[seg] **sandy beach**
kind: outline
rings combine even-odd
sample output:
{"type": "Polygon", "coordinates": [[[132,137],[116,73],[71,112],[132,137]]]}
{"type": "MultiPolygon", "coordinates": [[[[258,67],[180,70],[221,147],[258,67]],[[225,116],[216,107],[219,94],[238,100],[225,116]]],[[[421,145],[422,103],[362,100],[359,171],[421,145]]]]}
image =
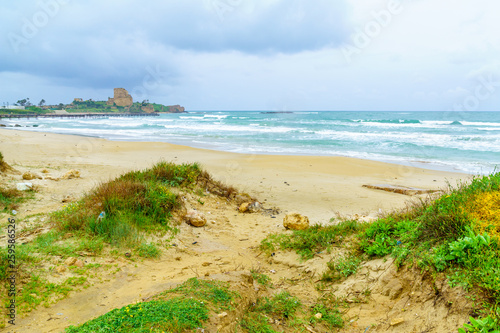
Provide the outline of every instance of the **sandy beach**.
{"type": "Polygon", "coordinates": [[[6,160],[19,169],[28,168],[79,169],[82,174],[82,179],[66,185],[59,183],[54,195],[80,195],[100,181],[104,181],[128,171],[146,168],[161,160],[179,162],[198,162],[216,178],[262,200],[266,200],[266,205],[278,207],[285,211],[298,211],[308,216],[315,222],[328,222],[336,213],[345,214],[358,214],[375,216],[380,210],[385,211],[402,207],[408,198],[404,195],[363,188],[363,184],[390,184],[417,187],[427,189],[437,189],[445,187],[447,182],[455,184],[457,180],[470,177],[464,174],[431,170],[359,159],[336,157],[261,155],[240,154],[198,149],[164,143],[110,141],[96,138],[1,129],[0,134],[0,148],[6,160]]]}
{"type": "MultiPolygon", "coordinates": [[[[261,240],[270,233],[284,231],[282,220],[286,213],[296,211],[309,217],[311,223],[327,223],[338,214],[372,220],[378,214],[403,207],[410,197],[400,194],[365,188],[364,184],[386,184],[410,186],[426,189],[439,189],[470,177],[469,175],[415,168],[372,161],[340,157],[250,155],[198,149],[164,143],[109,141],[95,138],[0,129],[0,150],[8,163],[20,172],[30,171],[40,175],[45,168],[52,177],[59,177],[70,169],[80,170],[81,178],[55,181],[47,178],[33,180],[39,189],[35,199],[21,205],[16,218],[20,222],[42,216],[62,207],[66,198],[77,199],[97,184],[129,171],[147,168],[161,160],[182,162],[198,162],[217,179],[235,187],[261,201],[265,208],[277,208],[280,212],[273,217],[263,214],[239,214],[235,205],[215,197],[206,197],[203,206],[193,200],[191,205],[209,216],[209,222],[205,228],[194,229],[183,222],[175,239],[178,246],[165,249],[161,259],[140,261],[93,256],[81,257],[86,264],[116,265],[116,273],[100,270],[88,288],[75,292],[47,308],[41,307],[18,320],[15,332],[59,332],[69,325],[82,323],[117,308],[145,299],[194,276],[233,281],[237,287],[245,283],[240,278],[251,269],[258,269],[269,274],[276,285],[299,296],[305,304],[312,304],[319,295],[312,282],[325,267],[331,256],[321,256],[301,263],[295,253],[279,252],[271,259],[266,259],[258,249],[261,240]],[[302,275],[309,278],[290,284],[283,281],[302,275]]],[[[379,323],[382,332],[395,330],[384,330],[387,314],[405,305],[396,305],[396,301],[373,293],[369,309],[363,310],[353,307],[351,311],[360,311],[354,324],[346,328],[345,332],[359,332],[354,327],[363,328],[375,322],[379,323]]],[[[71,275],[56,272],[56,268],[64,265],[64,259],[56,256],[43,265],[49,281],[59,282],[71,275]]],[[[216,318],[211,324],[219,332],[231,332],[237,323],[236,312],[223,321],[216,318]]],[[[455,326],[459,317],[449,316],[445,320],[437,314],[432,322],[436,325],[435,333],[455,326]]],[[[376,272],[393,272],[389,268],[390,262],[379,261],[366,263],[366,270],[376,272]]],[[[430,314],[448,311],[447,307],[433,308],[423,302],[414,305],[430,314]]],[[[2,178],[2,182],[12,184],[21,181],[21,174],[11,174],[2,178]]],[[[406,328],[423,326],[423,321],[412,320],[406,328]]],[[[357,285],[369,277],[356,277],[357,285]]]]}

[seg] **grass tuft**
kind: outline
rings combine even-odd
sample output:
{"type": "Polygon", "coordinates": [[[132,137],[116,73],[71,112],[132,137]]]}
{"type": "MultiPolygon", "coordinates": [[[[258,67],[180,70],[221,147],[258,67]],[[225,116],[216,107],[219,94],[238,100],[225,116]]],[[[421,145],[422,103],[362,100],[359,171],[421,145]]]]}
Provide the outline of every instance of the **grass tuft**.
{"type": "Polygon", "coordinates": [[[360,261],[365,257],[383,257],[389,255],[395,258],[396,265],[417,265],[420,269],[432,271],[431,277],[444,276],[451,286],[461,286],[466,290],[480,296],[486,302],[483,309],[488,317],[476,323],[499,323],[500,319],[497,311],[492,311],[500,302],[500,172],[487,176],[475,177],[467,184],[460,184],[456,188],[450,187],[440,198],[421,200],[410,205],[404,210],[392,213],[371,223],[361,225],[354,222],[344,222],[344,225],[322,227],[318,226],[290,234],[275,234],[262,241],[261,248],[269,253],[277,249],[294,250],[304,259],[312,258],[316,253],[330,249],[334,244],[343,247],[349,247],[347,256],[328,263],[329,270],[323,275],[323,281],[335,282],[355,273],[360,261]],[[349,240],[348,246],[339,235],[357,235],[349,240]]]}
{"type": "Polygon", "coordinates": [[[300,255],[303,260],[311,259],[316,254],[324,250],[329,251],[334,244],[341,243],[344,238],[364,228],[363,224],[353,220],[348,220],[338,224],[324,227],[319,225],[315,225],[308,229],[295,231],[291,234],[273,234],[269,236],[261,242],[261,249],[267,253],[271,253],[277,249],[288,250],[293,250],[300,255]]]}
{"type": "Polygon", "coordinates": [[[172,333],[192,331],[194,329],[202,328],[209,317],[210,310],[217,311],[224,309],[231,309],[231,304],[238,295],[228,289],[230,284],[218,281],[208,281],[192,278],[175,288],[164,292],[151,301],[138,303],[117,309],[77,327],[72,326],[65,330],[69,333],[112,332],[168,332],[172,333]]]}
{"type": "Polygon", "coordinates": [[[78,327],[72,326],[66,329],[66,333],[116,332],[183,332],[201,327],[204,321],[208,320],[208,310],[205,304],[197,300],[178,297],[173,299],[140,303],[113,310],[102,316],[88,322],[78,327]]]}
{"type": "Polygon", "coordinates": [[[210,175],[201,169],[198,164],[177,164],[166,162],[160,162],[149,169],[127,173],[114,180],[100,184],[80,201],[70,204],[63,209],[52,214],[51,220],[60,231],[76,231],[85,233],[92,237],[100,237],[110,244],[118,246],[136,246],[142,241],[141,232],[175,232],[175,228],[170,223],[173,213],[181,209],[182,204],[177,193],[173,188],[181,188],[187,190],[192,190],[202,187],[230,198],[236,194],[236,190],[212,179],[210,175]]]}

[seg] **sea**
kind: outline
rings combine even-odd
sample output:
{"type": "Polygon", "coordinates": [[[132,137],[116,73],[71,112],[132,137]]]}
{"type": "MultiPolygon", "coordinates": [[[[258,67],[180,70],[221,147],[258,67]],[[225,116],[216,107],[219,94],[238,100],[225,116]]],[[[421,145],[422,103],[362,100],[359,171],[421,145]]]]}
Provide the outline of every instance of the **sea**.
{"type": "Polygon", "coordinates": [[[226,111],[194,112],[179,114],[162,114],[158,117],[123,117],[63,119],[57,118],[19,119],[1,120],[6,126],[21,125],[15,129],[90,136],[114,140],[154,142],[165,142],[193,147],[248,154],[342,156],[402,164],[432,169],[479,174],[487,174],[500,171],[500,112],[372,112],[312,111],[302,112],[226,111]]]}

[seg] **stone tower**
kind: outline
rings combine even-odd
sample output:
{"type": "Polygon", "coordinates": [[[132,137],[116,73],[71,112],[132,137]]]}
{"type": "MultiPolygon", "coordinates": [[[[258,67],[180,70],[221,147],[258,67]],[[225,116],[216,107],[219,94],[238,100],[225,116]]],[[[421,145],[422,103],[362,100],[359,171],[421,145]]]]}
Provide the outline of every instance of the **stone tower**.
{"type": "Polygon", "coordinates": [[[114,88],[114,103],[118,106],[127,107],[132,105],[133,104],[133,100],[132,96],[128,93],[128,91],[122,88],[114,88]]]}

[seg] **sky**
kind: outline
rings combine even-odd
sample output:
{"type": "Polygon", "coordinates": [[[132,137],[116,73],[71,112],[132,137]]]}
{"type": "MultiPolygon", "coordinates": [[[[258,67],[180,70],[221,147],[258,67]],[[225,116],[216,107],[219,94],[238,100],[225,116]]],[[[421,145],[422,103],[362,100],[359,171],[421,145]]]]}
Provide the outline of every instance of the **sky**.
{"type": "Polygon", "coordinates": [[[147,100],[168,105],[181,104],[188,110],[256,110],[289,111],[312,110],[483,111],[500,110],[500,2],[495,0],[165,0],[15,0],[0,3],[0,107],[28,97],[35,105],[43,98],[48,104],[69,103],[75,98],[103,100],[113,96],[113,87],[126,88],[136,101],[147,100]]]}

